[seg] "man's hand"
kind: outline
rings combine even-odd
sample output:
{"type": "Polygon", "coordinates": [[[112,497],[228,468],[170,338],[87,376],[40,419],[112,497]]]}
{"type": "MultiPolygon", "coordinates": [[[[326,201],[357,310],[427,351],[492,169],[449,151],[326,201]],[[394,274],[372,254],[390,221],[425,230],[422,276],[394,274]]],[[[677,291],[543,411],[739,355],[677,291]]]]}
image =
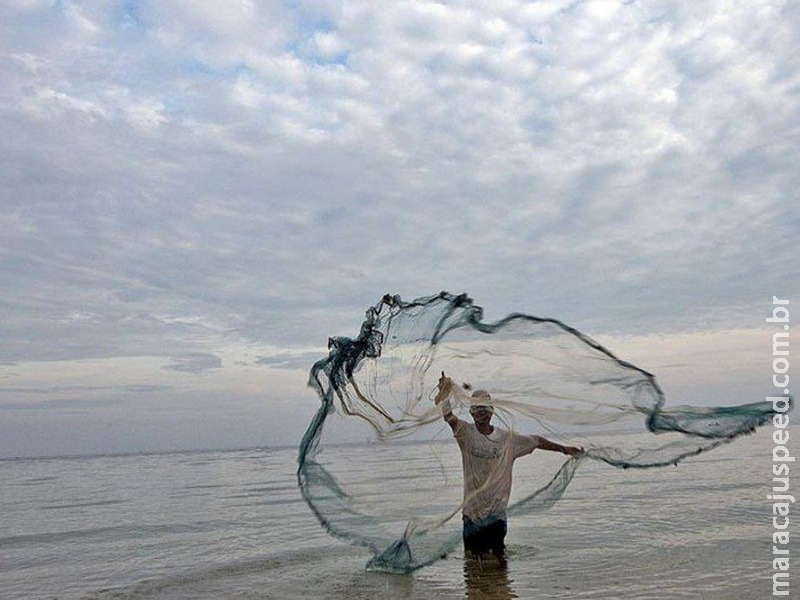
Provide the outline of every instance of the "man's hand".
{"type": "Polygon", "coordinates": [[[438,383],[438,392],[434,401],[437,406],[441,405],[441,409],[443,418],[455,433],[458,426],[459,421],[452,411],[449,396],[454,384],[453,380],[445,375],[443,370],[438,383]]]}
{"type": "Polygon", "coordinates": [[[451,378],[447,377],[443,370],[438,383],[438,390],[439,390],[435,399],[435,403],[438,405],[450,392],[454,383],[451,378]]]}
{"type": "Polygon", "coordinates": [[[585,452],[583,448],[575,447],[565,447],[563,452],[567,455],[572,456],[577,456],[582,454],[585,452]]]}

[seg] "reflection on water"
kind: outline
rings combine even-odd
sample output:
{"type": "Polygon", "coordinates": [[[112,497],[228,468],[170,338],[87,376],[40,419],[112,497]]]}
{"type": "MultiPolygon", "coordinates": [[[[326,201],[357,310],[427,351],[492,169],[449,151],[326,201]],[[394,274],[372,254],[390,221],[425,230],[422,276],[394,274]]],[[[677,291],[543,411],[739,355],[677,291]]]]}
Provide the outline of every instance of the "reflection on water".
{"type": "Polygon", "coordinates": [[[466,597],[470,600],[504,600],[518,598],[512,587],[512,582],[509,577],[506,557],[499,558],[489,555],[475,557],[467,555],[464,560],[464,576],[466,591],[466,597]]]}

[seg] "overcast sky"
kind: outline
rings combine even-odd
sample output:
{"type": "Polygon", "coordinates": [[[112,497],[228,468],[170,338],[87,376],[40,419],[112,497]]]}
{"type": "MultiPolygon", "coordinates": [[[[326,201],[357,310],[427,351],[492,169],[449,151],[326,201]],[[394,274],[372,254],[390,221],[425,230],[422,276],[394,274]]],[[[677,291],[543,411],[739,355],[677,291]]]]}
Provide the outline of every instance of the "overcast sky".
{"type": "Polygon", "coordinates": [[[757,401],[771,391],[770,338],[764,324],[773,294],[800,301],[800,3],[785,1],[420,1],[3,0],[0,11],[0,457],[297,443],[319,402],[305,383],[312,362],[324,356],[329,335],[356,335],[365,309],[389,291],[408,299],[445,290],[469,293],[492,320],[514,311],[562,319],[657,375],[677,400],[694,404],[757,401]]]}

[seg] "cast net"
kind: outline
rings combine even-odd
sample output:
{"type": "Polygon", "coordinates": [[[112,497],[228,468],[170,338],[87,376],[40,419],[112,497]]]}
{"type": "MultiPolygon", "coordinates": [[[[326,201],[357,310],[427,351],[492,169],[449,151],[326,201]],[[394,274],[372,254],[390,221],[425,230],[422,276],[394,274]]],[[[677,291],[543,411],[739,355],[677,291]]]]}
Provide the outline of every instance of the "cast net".
{"type": "Polygon", "coordinates": [[[367,312],[358,337],[329,339],[329,356],[312,367],[309,384],[316,390],[322,403],[300,443],[298,480],[304,499],[329,533],[372,550],[369,568],[405,573],[433,562],[456,548],[461,542],[461,512],[497,510],[505,502],[507,476],[516,457],[530,452],[533,434],[564,445],[584,447],[585,452],[577,457],[537,450],[535,475],[516,478],[505,511],[508,516],[542,512],[560,499],[582,461],[593,459],[621,468],[647,468],[671,465],[752,431],[774,415],[771,403],[763,402],[730,407],[665,407],[664,395],[651,374],[619,358],[589,337],[557,320],[514,313],[495,323],[483,323],[481,310],[466,296],[445,293],[408,302],[388,295],[367,312]],[[452,411],[457,436],[472,422],[468,408],[476,402],[471,385],[490,392],[479,403],[492,405],[496,430],[490,445],[464,460],[442,413],[452,411]],[[478,471],[481,475],[465,495],[463,480],[478,471]],[[443,372],[457,384],[440,391],[439,380],[443,372]]]}

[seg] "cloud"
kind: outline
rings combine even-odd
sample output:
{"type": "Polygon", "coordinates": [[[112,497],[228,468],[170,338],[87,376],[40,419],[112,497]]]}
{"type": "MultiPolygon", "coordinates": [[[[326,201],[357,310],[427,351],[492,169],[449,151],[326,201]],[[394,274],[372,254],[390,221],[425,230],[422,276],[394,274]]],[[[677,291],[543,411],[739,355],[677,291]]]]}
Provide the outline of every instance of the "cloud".
{"type": "Polygon", "coordinates": [[[91,393],[99,391],[106,391],[110,389],[106,386],[102,386],[96,385],[92,386],[84,385],[55,385],[57,386],[39,387],[3,387],[0,392],[4,394],[39,394],[91,393]]]}
{"type": "Polygon", "coordinates": [[[200,374],[215,369],[222,368],[222,362],[221,358],[212,354],[195,353],[171,358],[171,363],[162,368],[185,373],[200,374]]]}
{"type": "Polygon", "coordinates": [[[150,394],[167,392],[174,388],[165,385],[147,384],[141,384],[137,385],[133,385],[123,386],[123,391],[134,394],[150,394]]]}
{"type": "Polygon", "coordinates": [[[50,400],[31,402],[20,402],[0,403],[0,411],[27,411],[31,410],[36,411],[63,410],[87,410],[107,408],[120,405],[121,401],[112,399],[98,400],[56,399],[50,400]]]}
{"type": "MultiPolygon", "coordinates": [[[[346,296],[350,316],[388,290],[413,295],[445,288],[467,290],[486,304],[510,295],[552,311],[579,294],[594,306],[624,302],[626,312],[644,304],[661,319],[673,321],[674,294],[681,289],[683,305],[732,298],[749,306],[786,271],[757,273],[758,283],[743,287],[735,273],[773,255],[784,266],[797,215],[790,202],[798,147],[783,131],[798,116],[798,101],[790,91],[797,72],[795,10],[747,5],[730,14],[717,4],[691,8],[653,3],[540,3],[507,9],[478,3],[448,7],[426,2],[402,3],[375,14],[370,7],[338,2],[288,11],[277,4],[214,7],[214,20],[199,7],[167,2],[137,8],[134,26],[114,12],[70,4],[70,10],[27,9],[28,28],[63,31],[64,36],[16,36],[14,50],[5,52],[2,75],[7,84],[8,138],[22,141],[6,153],[5,246],[17,295],[5,297],[19,324],[24,314],[53,315],[39,325],[73,331],[65,316],[88,308],[116,341],[104,352],[130,353],[123,331],[184,334],[161,317],[219,321],[217,329],[247,330],[286,316],[293,325],[291,335],[268,326],[272,339],[283,343],[319,341],[303,325],[346,296]],[[346,58],[332,65],[318,59],[346,51],[346,58]],[[714,272],[714,289],[701,282],[714,272]],[[302,313],[287,316],[284,305],[302,313]]],[[[23,343],[7,360],[43,351],[23,343]]],[[[590,318],[599,311],[578,310],[576,318],[590,318]]],[[[153,346],[134,336],[133,346],[153,346]]],[[[95,331],[84,347],[91,353],[95,331]]]]}
{"type": "MultiPolygon", "coordinates": [[[[591,332],[637,333],[756,326],[771,295],[797,295],[798,163],[800,12],[794,4],[544,1],[439,3],[422,0],[376,5],[343,1],[201,3],[170,0],[155,3],[7,2],[0,7],[0,279],[1,377],[20,366],[98,358],[123,370],[124,358],[176,356],[160,373],[224,371],[243,363],[286,361],[335,335],[354,335],[366,307],[388,292],[411,298],[444,290],[467,292],[495,318],[513,310],[558,317],[591,332]]],[[[130,379],[132,385],[173,386],[174,382],[130,379]]]]}
{"type": "Polygon", "coordinates": [[[327,356],[327,352],[323,351],[316,351],[312,352],[284,352],[276,354],[257,357],[254,362],[256,364],[275,368],[310,370],[313,364],[327,356]]]}

